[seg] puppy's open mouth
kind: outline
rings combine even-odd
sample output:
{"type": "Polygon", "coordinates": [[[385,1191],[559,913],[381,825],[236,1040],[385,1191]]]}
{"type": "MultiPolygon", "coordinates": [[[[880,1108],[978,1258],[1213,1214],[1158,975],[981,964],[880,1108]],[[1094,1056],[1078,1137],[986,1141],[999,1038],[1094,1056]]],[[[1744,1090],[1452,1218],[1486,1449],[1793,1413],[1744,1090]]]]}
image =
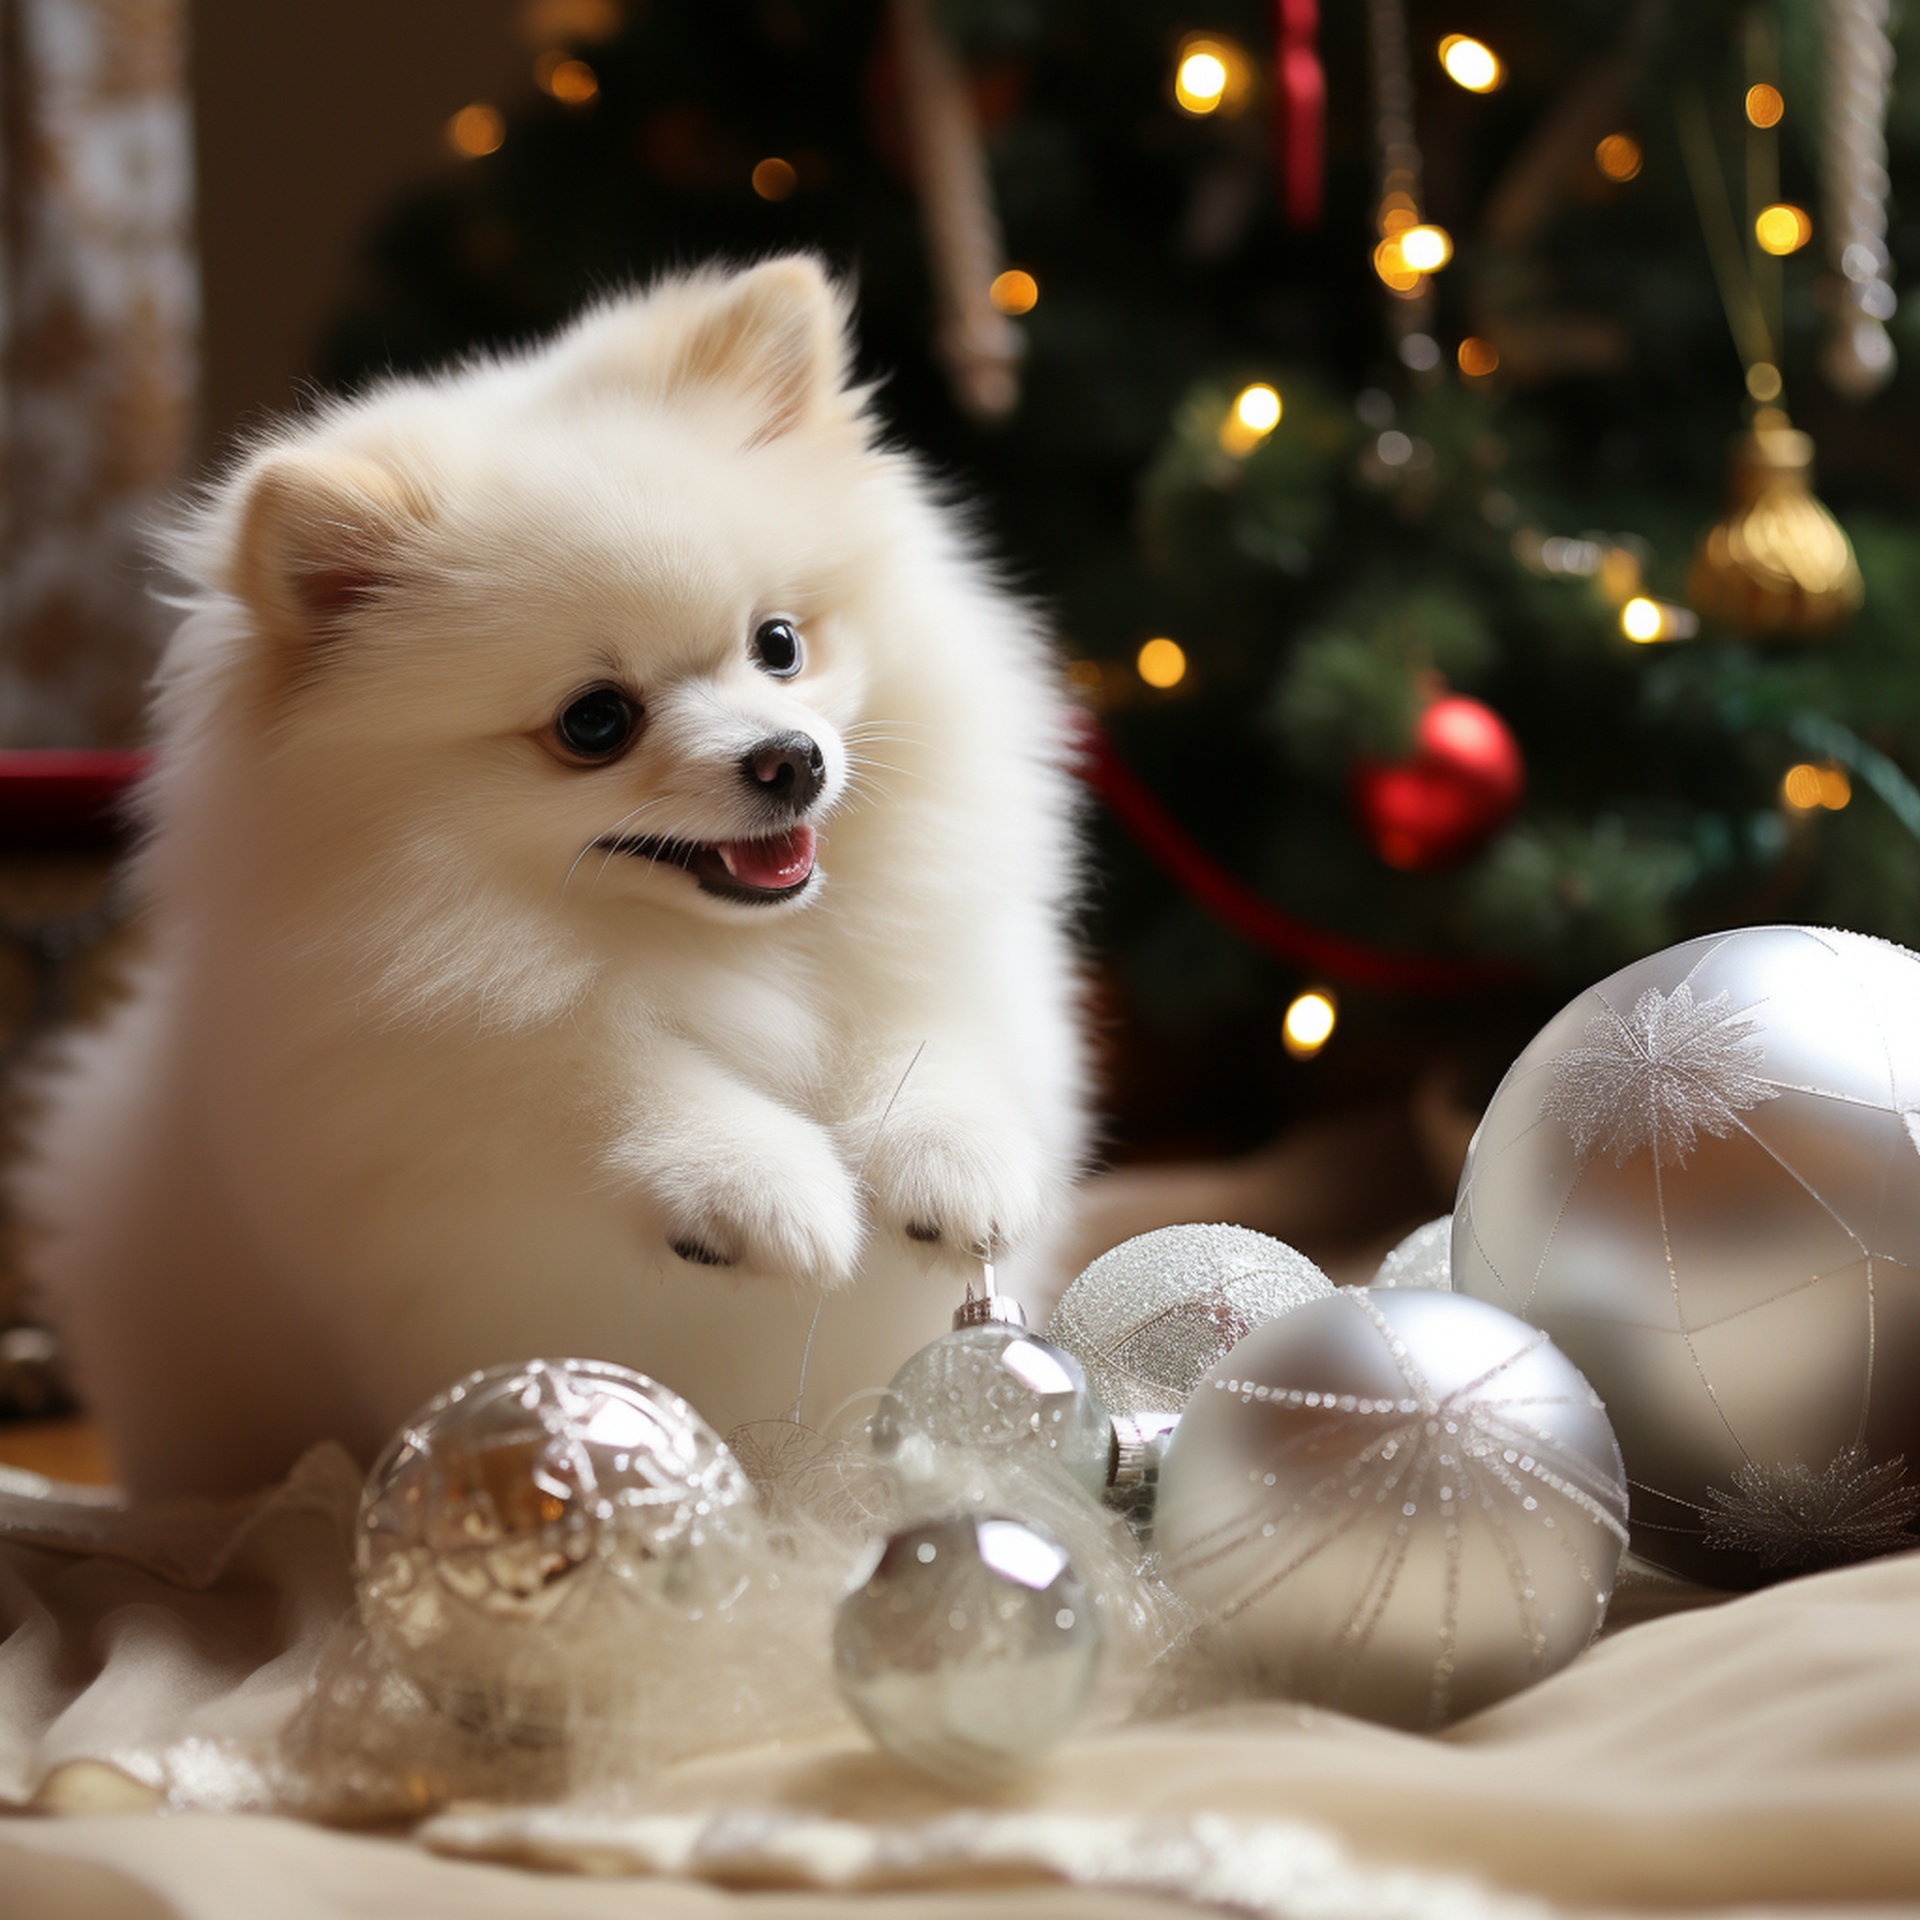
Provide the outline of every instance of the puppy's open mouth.
{"type": "Polygon", "coordinates": [[[794,898],[812,882],[816,867],[817,837],[814,827],[800,823],[783,834],[766,838],[711,842],[696,842],[657,837],[616,838],[598,843],[609,851],[680,868],[691,875],[705,892],[731,900],[758,903],[794,898]]]}

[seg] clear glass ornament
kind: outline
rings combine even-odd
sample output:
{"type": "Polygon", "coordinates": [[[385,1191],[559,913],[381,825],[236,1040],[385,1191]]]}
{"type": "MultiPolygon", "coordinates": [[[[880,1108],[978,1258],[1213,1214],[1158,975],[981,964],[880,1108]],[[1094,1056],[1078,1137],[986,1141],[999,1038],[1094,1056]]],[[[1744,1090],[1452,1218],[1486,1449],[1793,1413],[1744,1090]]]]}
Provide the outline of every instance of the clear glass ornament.
{"type": "Polygon", "coordinates": [[[1826,928],[1768,927],[1701,937],[1626,967],[1573,1001],[1524,1051],[1499,1087],[1470,1148],[1456,1207],[1452,1267],[1455,1289],[1494,1302],[1546,1329],[1606,1399],[1633,1481],[1635,1551],[1702,1582],[1738,1586],[1920,1544],[1920,1021],[1920,959],[1892,944],[1826,928]]]}
{"type": "Polygon", "coordinates": [[[1128,1240],[1091,1263],[1064,1293],[1047,1327],[1048,1337],[1078,1358],[1094,1394],[1116,1414],[1178,1413],[1213,1366],[1254,1328],[1308,1299],[1330,1294],[1333,1283],[1312,1261],[1276,1239],[1235,1225],[1193,1224],[1163,1228],[1128,1240]]]}
{"type": "Polygon", "coordinates": [[[917,1767],[951,1783],[971,1787],[1003,1779],[1030,1764],[1068,1732],[1086,1704],[1097,1669],[1103,1633],[1093,1601],[1059,1542],[1038,1525],[1009,1518],[968,1514],[925,1522],[892,1534],[839,1609],[832,1643],[835,1671],[848,1704],[882,1745],[917,1767]]]}
{"type": "Polygon", "coordinates": [[[1166,1581],[1201,1614],[1205,1643],[1273,1692],[1404,1726],[1429,1729],[1486,1706],[1561,1667],[1587,1645],[1602,1621],[1626,1538],[1627,1482],[1604,1408],[1579,1372],[1535,1329],[1481,1302],[1438,1291],[1342,1289],[1259,1328],[1217,1367],[1181,1417],[1162,1471],[1156,1527],[1166,1581]]]}
{"type": "Polygon", "coordinates": [[[1111,1419],[1090,1390],[1077,1358],[1009,1320],[959,1326],[914,1354],[894,1376],[871,1425],[873,1450],[909,1480],[933,1480],[943,1471],[943,1455],[1011,1455],[1024,1464],[1050,1464],[1098,1499],[1109,1482],[1114,1441],[1111,1419]]]}
{"type": "Polygon", "coordinates": [[[440,1707],[469,1724],[502,1724],[519,1737],[557,1736],[569,1720],[622,1699],[621,1676],[634,1670],[633,1637],[664,1616],[687,1620],[738,1597],[762,1540],[752,1489],[728,1449],[685,1401],[636,1372],[596,1360],[536,1360],[476,1372],[423,1407],[398,1433],[369,1474],[359,1515],[355,1573],[362,1620],[378,1655],[410,1676],[440,1707]]]}
{"type": "Polygon", "coordinates": [[[1452,1216],[1448,1214],[1425,1223],[1405,1236],[1383,1259],[1368,1285],[1377,1289],[1417,1289],[1451,1291],[1451,1260],[1452,1216]]]}

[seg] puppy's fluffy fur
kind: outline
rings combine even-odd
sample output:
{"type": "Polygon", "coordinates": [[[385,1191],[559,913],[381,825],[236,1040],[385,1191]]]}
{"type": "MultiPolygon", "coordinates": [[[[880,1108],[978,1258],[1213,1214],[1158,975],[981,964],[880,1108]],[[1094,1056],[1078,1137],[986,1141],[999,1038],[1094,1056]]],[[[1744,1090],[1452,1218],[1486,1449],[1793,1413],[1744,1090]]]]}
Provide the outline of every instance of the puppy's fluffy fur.
{"type": "Polygon", "coordinates": [[[1084,1146],[1082,1071],[1064,915],[1073,846],[1057,681],[1031,618],[995,587],[909,458],[877,446],[864,392],[849,385],[842,298],[813,262],[788,258],[740,274],[698,273],[601,306],[545,348],[383,388],[270,435],[209,498],[178,543],[194,598],[161,668],[139,885],[152,926],[152,954],[118,1013],[60,1067],[22,1199],[38,1233],[37,1273],[130,1486],[141,1493],[256,1485],[327,1434],[369,1455],[415,1404],[471,1367],[538,1354],[591,1354],[638,1366],[688,1397],[719,1429],[790,1408],[817,1305],[805,1412],[817,1419],[946,1327],[970,1245],[1038,1243],[1084,1146]],[[584,759],[560,718],[593,689],[584,759]],[[789,678],[784,638],[755,642],[784,618],[805,650],[789,678]],[[604,755],[626,701],[639,730],[604,755]]]}

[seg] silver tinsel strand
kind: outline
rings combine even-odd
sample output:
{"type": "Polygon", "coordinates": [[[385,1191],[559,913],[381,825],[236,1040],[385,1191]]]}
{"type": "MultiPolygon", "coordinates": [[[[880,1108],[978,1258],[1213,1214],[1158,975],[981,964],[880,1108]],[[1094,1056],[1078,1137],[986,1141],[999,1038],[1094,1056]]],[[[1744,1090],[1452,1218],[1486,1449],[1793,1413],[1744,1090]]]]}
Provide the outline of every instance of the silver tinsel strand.
{"type": "Polygon", "coordinates": [[[1889,33],[1889,0],[1826,0],[1826,97],[1821,160],[1828,257],[1843,286],[1822,356],[1822,373],[1839,393],[1858,402],[1886,386],[1895,371],[1895,351],[1885,325],[1896,310],[1891,258],[1886,242],[1889,183],[1885,126],[1895,56],[1889,33]]]}

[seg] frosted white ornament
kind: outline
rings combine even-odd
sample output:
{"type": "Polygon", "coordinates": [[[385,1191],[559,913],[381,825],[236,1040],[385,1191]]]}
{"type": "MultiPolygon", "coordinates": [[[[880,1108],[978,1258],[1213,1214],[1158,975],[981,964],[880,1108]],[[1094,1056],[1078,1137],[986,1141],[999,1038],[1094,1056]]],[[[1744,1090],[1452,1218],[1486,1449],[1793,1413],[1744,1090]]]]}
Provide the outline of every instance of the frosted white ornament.
{"type": "Polygon", "coordinates": [[[891,1535],[837,1612],[833,1642],[834,1666],[846,1701],[883,1746],[936,1777],[967,1788],[995,1781],[1026,1768],[1069,1731],[1089,1698],[1103,1637],[1095,1605],[1058,1540],[1036,1524],[1002,1516],[969,1514],[923,1522],[891,1535]]]}
{"type": "Polygon", "coordinates": [[[1903,949],[1847,931],[1770,926],[1699,938],[1626,967],[1573,1001],[1522,1053],[1496,1093],[1469,1152],[1456,1207],[1452,1267],[1455,1289],[1504,1306],[1547,1330],[1605,1398],[1633,1481],[1634,1548],[1659,1564],[1704,1581],[1737,1586],[1919,1544],[1920,1464],[1920,961],[1903,949]]]}
{"type": "Polygon", "coordinates": [[[752,1489],[728,1449],[685,1401],[637,1372],[594,1360],[535,1360],[476,1372],[421,1408],[395,1436],[368,1477],[359,1516],[355,1569],[361,1616],[376,1651],[456,1718],[528,1738],[555,1738],[572,1722],[623,1703],[644,1657],[651,1622],[691,1619],[736,1597],[763,1542],[752,1489]]]}
{"type": "Polygon", "coordinates": [[[1431,1728],[1487,1705],[1558,1669],[1585,1647],[1602,1622],[1626,1536],[1626,1480],[1604,1407],[1570,1362],[1535,1329],[1483,1303],[1436,1291],[1343,1289],[1257,1329],[1212,1372],[1180,1419],[1162,1471],[1156,1530],[1167,1582],[1200,1612],[1208,1640],[1273,1692],[1408,1727],[1431,1728]]]}
{"type": "Polygon", "coordinates": [[[1225,1224],[1174,1225],[1132,1238],[1092,1262],[1067,1288],[1048,1323],[1048,1337],[1077,1357],[1096,1396],[1117,1414],[1177,1414],[1210,1368],[1253,1329],[1306,1300],[1332,1293],[1332,1282],[1309,1258],[1270,1236],[1225,1224]]]}
{"type": "Polygon", "coordinates": [[[1369,1284],[1375,1288],[1451,1291],[1450,1255],[1453,1223],[1450,1213],[1425,1223],[1408,1234],[1384,1257],[1369,1284]]]}

